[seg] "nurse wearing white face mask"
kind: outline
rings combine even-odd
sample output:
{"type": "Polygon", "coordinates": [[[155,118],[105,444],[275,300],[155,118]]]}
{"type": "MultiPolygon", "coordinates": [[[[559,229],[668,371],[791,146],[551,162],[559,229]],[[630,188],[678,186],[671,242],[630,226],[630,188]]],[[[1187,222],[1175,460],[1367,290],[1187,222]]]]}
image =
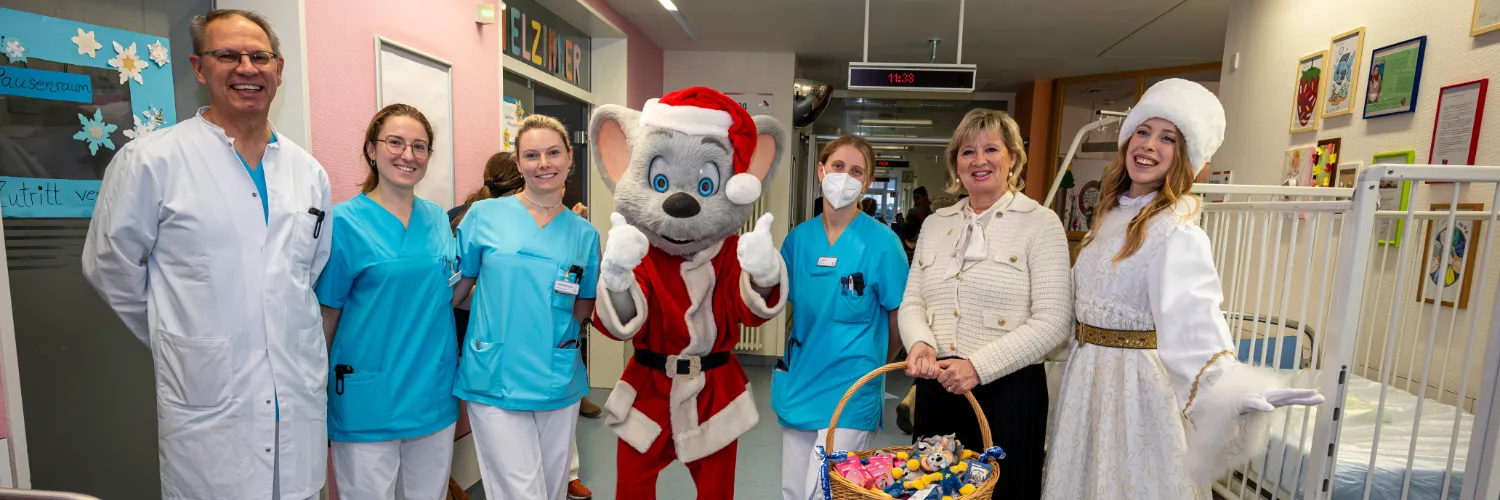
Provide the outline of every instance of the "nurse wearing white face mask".
{"type": "MultiPolygon", "coordinates": [[[[778,362],[772,378],[772,406],[783,429],[782,499],[789,500],[821,499],[820,462],[814,457],[814,448],[825,444],[826,434],[834,409],[845,392],[862,376],[882,366],[900,346],[895,313],[903,298],[909,269],[900,239],[891,229],[862,212],[858,203],[873,178],[873,150],[866,140],[848,134],[827,144],[820,153],[818,171],[822,186],[824,210],[821,215],[792,229],[780,250],[790,279],[789,300],[795,309],[792,332],[784,357],[778,362]]],[[[846,405],[835,430],[834,451],[864,450],[881,425],[883,382],[864,385],[846,405]]]]}
{"type": "Polygon", "coordinates": [[[327,448],[326,403],[327,359],[319,311],[312,288],[329,256],[331,195],[327,175],[310,154],[273,130],[267,117],[286,62],[277,54],[278,40],[263,17],[244,11],[216,10],[191,22],[195,54],[188,59],[212,101],[197,116],[120,148],[107,168],[82,254],[84,276],[138,338],[151,349],[155,367],[162,499],[315,499],[325,482],[327,448]]]}

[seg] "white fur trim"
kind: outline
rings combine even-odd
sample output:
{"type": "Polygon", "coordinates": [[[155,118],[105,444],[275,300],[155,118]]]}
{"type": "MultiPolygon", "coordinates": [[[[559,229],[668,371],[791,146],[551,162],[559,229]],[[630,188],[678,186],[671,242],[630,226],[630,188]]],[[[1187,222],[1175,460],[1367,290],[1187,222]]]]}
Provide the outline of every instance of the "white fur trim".
{"type": "Polygon", "coordinates": [[[639,284],[632,279],[631,286],[627,289],[633,302],[636,314],[628,323],[621,323],[610,291],[606,285],[605,280],[598,280],[596,295],[598,299],[596,303],[596,312],[608,334],[613,337],[620,340],[629,340],[640,332],[648,316],[648,309],[646,300],[639,284]]]}
{"type": "Polygon", "coordinates": [[[1139,101],[1122,122],[1118,144],[1123,148],[1140,124],[1152,118],[1166,119],[1175,125],[1187,142],[1188,156],[1196,176],[1224,141],[1226,125],[1225,113],[1222,104],[1214,94],[1200,84],[1182,79],[1167,79],[1155,84],[1143,94],[1139,101]]]}
{"type": "MultiPolygon", "coordinates": [[[[681,405],[676,404],[679,385],[694,385],[690,380],[674,379],[672,417],[674,433],[673,437],[678,459],[685,463],[707,457],[729,445],[758,423],[759,417],[755,407],[750,384],[746,384],[744,391],[726,406],[700,425],[698,419],[696,396],[681,405]]],[[[697,377],[695,394],[702,389],[703,377],[697,377]]]]}
{"type": "Polygon", "coordinates": [[[637,395],[636,389],[622,380],[617,382],[604,406],[604,422],[627,444],[640,453],[645,453],[660,434],[662,430],[658,424],[632,407],[637,395]]]}
{"type": "Polygon", "coordinates": [[[760,197],[762,186],[760,179],[751,174],[742,173],[732,176],[726,185],[725,190],[726,197],[732,202],[738,205],[749,205],[755,201],[760,197]]]}
{"type": "Polygon", "coordinates": [[[788,271],[778,252],[774,255],[778,262],[779,270],[779,281],[771,286],[782,284],[778,289],[778,299],[775,306],[769,306],[764,298],[753,289],[750,274],[742,271],[739,281],[739,287],[742,298],[752,313],[764,319],[770,319],[782,312],[786,303],[788,291],[788,271]]]}
{"type": "Polygon", "coordinates": [[[711,261],[721,251],[723,244],[722,240],[708,248],[699,252],[683,262],[680,271],[690,303],[684,314],[684,322],[689,334],[689,344],[680,354],[702,356],[711,352],[717,338],[717,331],[712,303],[716,280],[716,273],[711,261]]]}
{"type": "Polygon", "coordinates": [[[726,138],[733,123],[732,115],[727,111],[691,106],[674,106],[660,103],[658,99],[650,99],[643,107],[640,116],[640,123],[643,125],[669,129],[691,135],[708,135],[726,138]]]}
{"type": "Polygon", "coordinates": [[[1203,375],[1198,391],[1187,415],[1190,424],[1187,453],[1184,464],[1190,477],[1197,483],[1208,484],[1226,471],[1265,451],[1268,441],[1270,412],[1256,412],[1240,413],[1240,398],[1247,394],[1261,393],[1268,389],[1283,387],[1283,380],[1273,371],[1233,361],[1223,361],[1217,364],[1223,368],[1203,375]]]}

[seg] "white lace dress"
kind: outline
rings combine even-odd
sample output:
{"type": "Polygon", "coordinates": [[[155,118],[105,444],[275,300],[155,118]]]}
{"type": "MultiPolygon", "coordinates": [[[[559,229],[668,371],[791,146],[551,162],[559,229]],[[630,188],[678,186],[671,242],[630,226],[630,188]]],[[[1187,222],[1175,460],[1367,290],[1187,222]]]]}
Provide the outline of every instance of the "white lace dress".
{"type": "Polygon", "coordinates": [[[1221,352],[1231,348],[1230,332],[1219,307],[1222,292],[1205,233],[1190,220],[1198,200],[1190,199],[1149,221],[1146,241],[1134,255],[1118,262],[1112,261],[1124,243],[1128,223],[1155,194],[1136,199],[1120,198],[1121,206],[1106,214],[1095,240],[1079,254],[1074,269],[1077,322],[1108,330],[1156,331],[1157,349],[1113,348],[1073,341],[1054,411],[1045,470],[1044,499],[1207,499],[1212,477],[1265,441],[1252,430],[1265,428],[1256,415],[1239,416],[1237,398],[1252,387],[1263,389],[1271,382],[1221,352]],[[1198,378],[1200,386],[1193,395],[1193,384],[1198,378]],[[1193,428],[1214,430],[1195,433],[1193,428]]]}

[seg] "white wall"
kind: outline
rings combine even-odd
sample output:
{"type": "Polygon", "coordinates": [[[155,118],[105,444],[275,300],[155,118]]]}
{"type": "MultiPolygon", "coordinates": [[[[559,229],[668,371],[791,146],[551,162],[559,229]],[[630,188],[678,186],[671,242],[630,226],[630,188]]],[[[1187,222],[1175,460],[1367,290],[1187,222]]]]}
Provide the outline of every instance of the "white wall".
{"type": "MultiPolygon", "coordinates": [[[[1231,3],[1220,94],[1229,121],[1226,142],[1213,159],[1215,169],[1231,169],[1235,184],[1279,184],[1284,153],[1288,148],[1314,145],[1320,139],[1341,137],[1340,163],[1359,162],[1368,167],[1375,153],[1415,149],[1417,163],[1426,163],[1440,86],[1500,75],[1500,31],[1475,38],[1468,36],[1473,2],[1414,2],[1407,0],[1328,0],[1316,2],[1289,0],[1262,0],[1231,3]],[[1356,80],[1360,81],[1354,114],[1324,120],[1317,132],[1289,134],[1295,66],[1301,56],[1328,48],[1331,36],[1363,26],[1367,31],[1356,80]],[[1371,50],[1423,35],[1428,38],[1416,112],[1364,120],[1361,114],[1371,50]]],[[[1427,395],[1451,402],[1465,370],[1470,378],[1466,397],[1473,397],[1478,389],[1480,363],[1476,358],[1466,370],[1460,365],[1468,346],[1460,342],[1476,313],[1481,338],[1491,318],[1490,304],[1500,280],[1500,258],[1490,251],[1490,274],[1473,280],[1474,297],[1467,309],[1440,308],[1427,395]],[[1457,327],[1450,347],[1447,327],[1455,318],[1457,327]],[[1434,395],[1439,384],[1448,395],[1434,395]]],[[[1391,371],[1394,377],[1422,379],[1432,306],[1420,307],[1411,277],[1397,303],[1406,323],[1397,328],[1395,362],[1391,371]]],[[[1372,347],[1377,369],[1395,282],[1395,251],[1382,266],[1382,252],[1377,249],[1369,278],[1374,284],[1368,297],[1378,298],[1380,307],[1365,306],[1375,320],[1367,322],[1356,347],[1356,373],[1372,347]]],[[[1500,166],[1500,126],[1483,127],[1476,164],[1500,166]]],[[[1452,192],[1450,187],[1417,185],[1411,201],[1417,210],[1427,210],[1432,203],[1448,203],[1452,192]]],[[[1459,201],[1491,204],[1493,191],[1490,187],[1467,187],[1460,194],[1459,201]]],[[[1485,107],[1492,124],[1500,111],[1500,99],[1490,98],[1485,107]]],[[[1311,259],[1297,259],[1298,277],[1311,259]]],[[[1487,339],[1479,338],[1473,347],[1482,353],[1487,339]]],[[[1421,253],[1421,244],[1403,249],[1404,253],[1421,253]]]]}
{"type": "Polygon", "coordinates": [[[283,82],[273,103],[270,119],[278,132],[290,138],[305,150],[312,151],[311,114],[307,69],[306,34],[304,4],[305,0],[216,0],[216,9],[242,9],[256,12],[266,17],[280,39],[281,51],[287,63],[283,71],[283,82]]]}
{"type": "MultiPolygon", "coordinates": [[[[784,124],[793,135],[783,147],[782,158],[771,181],[765,188],[763,201],[776,218],[772,236],[778,248],[791,226],[790,188],[793,175],[790,149],[796,141],[795,133],[792,129],[792,92],[796,61],[794,53],[665,51],[663,65],[663,93],[694,86],[706,86],[725,92],[771,92],[774,98],[773,116],[784,124]]],[[[761,354],[780,355],[785,330],[783,317],[761,326],[764,345],[761,354]]]]}

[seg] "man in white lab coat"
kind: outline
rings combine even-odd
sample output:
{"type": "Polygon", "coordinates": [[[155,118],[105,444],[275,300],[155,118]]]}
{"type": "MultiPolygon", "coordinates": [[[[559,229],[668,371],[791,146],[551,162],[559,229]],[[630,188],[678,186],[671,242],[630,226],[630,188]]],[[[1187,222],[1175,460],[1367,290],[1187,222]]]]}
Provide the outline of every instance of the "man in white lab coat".
{"type": "Polygon", "coordinates": [[[326,390],[328,363],[318,306],[311,288],[328,259],[332,203],[328,175],[309,153],[274,131],[267,117],[285,65],[276,36],[264,18],[250,12],[219,10],[195,19],[190,27],[195,47],[189,61],[210,95],[210,106],[200,109],[196,117],[124,145],[108,165],[83,252],[84,275],[135,335],[151,349],[155,367],[162,494],[164,499],[300,500],[318,496],[326,474],[326,390]]]}

